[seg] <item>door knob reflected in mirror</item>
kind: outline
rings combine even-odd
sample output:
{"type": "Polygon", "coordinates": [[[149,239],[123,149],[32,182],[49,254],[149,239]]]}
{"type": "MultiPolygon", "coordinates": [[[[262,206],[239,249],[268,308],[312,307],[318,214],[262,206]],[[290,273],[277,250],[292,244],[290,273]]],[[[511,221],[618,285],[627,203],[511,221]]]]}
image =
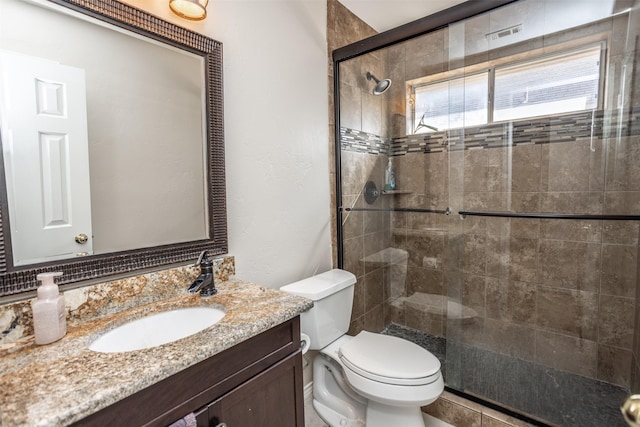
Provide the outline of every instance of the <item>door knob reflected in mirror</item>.
{"type": "Polygon", "coordinates": [[[88,241],[88,237],[86,234],[82,233],[75,236],[75,241],[79,244],[84,244],[88,241]]]}

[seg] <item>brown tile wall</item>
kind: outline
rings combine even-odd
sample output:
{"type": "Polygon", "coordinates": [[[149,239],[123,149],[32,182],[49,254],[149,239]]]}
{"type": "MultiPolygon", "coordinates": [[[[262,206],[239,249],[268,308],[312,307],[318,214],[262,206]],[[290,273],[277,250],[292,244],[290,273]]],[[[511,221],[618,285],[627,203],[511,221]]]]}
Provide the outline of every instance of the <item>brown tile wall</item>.
{"type": "MultiPolygon", "coordinates": [[[[640,393],[640,303],[640,286],[636,286],[635,290],[636,306],[635,304],[633,342],[630,389],[631,393],[640,393]]],[[[633,37],[638,38],[638,34],[640,27],[640,0],[634,0],[632,9],[630,13],[629,26],[631,30],[628,37],[633,37]]],[[[638,85],[634,83],[630,99],[629,108],[637,108],[640,104],[640,95],[638,85]]],[[[640,250],[637,245],[636,272],[636,277],[640,279],[640,250]]],[[[634,230],[617,229],[619,235],[625,235],[630,238],[634,238],[634,230]]],[[[635,66],[634,68],[637,77],[638,50],[636,49],[634,57],[635,66]]],[[[640,238],[637,239],[639,246],[640,244],[640,238]]],[[[639,234],[635,232],[635,237],[639,234]]]]}
{"type": "MultiPolygon", "coordinates": [[[[357,276],[355,296],[350,333],[355,334],[363,329],[375,332],[381,331],[388,323],[385,319],[384,304],[390,291],[387,285],[389,275],[393,272],[380,256],[375,255],[389,246],[390,213],[383,211],[352,211],[342,214],[343,228],[344,268],[357,276]]],[[[381,183],[386,156],[378,156],[362,153],[342,152],[342,170],[346,177],[354,178],[354,182],[365,182],[370,179],[381,183]]],[[[365,202],[360,186],[343,185],[343,206],[359,208],[365,207],[384,208],[389,206],[388,196],[380,196],[372,206],[365,202]]]]}
{"type": "Polygon", "coordinates": [[[337,265],[337,249],[338,245],[336,239],[337,231],[336,203],[335,190],[336,186],[335,153],[334,81],[332,54],[333,50],[358,41],[376,34],[374,30],[351,12],[337,0],[327,0],[327,38],[328,62],[329,132],[330,173],[331,205],[332,217],[331,221],[333,257],[333,265],[337,265]]]}
{"type": "MultiPolygon", "coordinates": [[[[350,333],[356,333],[363,329],[379,332],[386,326],[384,304],[388,290],[385,285],[389,272],[384,263],[364,261],[365,255],[370,255],[388,246],[388,234],[390,214],[386,212],[349,212],[341,218],[343,225],[344,267],[357,275],[357,281],[350,333]]],[[[389,106],[381,97],[372,95],[373,82],[365,80],[367,70],[380,79],[387,74],[386,65],[389,61],[378,53],[361,56],[354,60],[349,67],[344,67],[340,69],[341,90],[341,123],[348,123],[349,128],[379,136],[387,134],[389,125],[389,106]]],[[[328,0],[328,31],[330,98],[330,115],[331,153],[334,153],[333,87],[334,81],[331,52],[335,49],[376,34],[374,30],[353,14],[338,1],[328,0]]],[[[341,158],[341,165],[343,188],[343,206],[362,207],[366,204],[361,193],[364,185],[369,179],[381,184],[387,157],[363,153],[343,152],[341,158]]],[[[374,207],[388,206],[388,201],[379,197],[374,207]]],[[[335,170],[331,170],[332,188],[335,188],[335,170]]],[[[335,213],[335,204],[332,209],[335,213]]]]}
{"type": "MultiPolygon", "coordinates": [[[[638,302],[640,299],[640,286],[636,286],[636,303],[634,317],[634,329],[633,344],[631,368],[630,390],[632,394],[640,393],[640,317],[640,308],[638,302]]],[[[638,250],[638,257],[636,263],[637,268],[635,276],[640,277],[640,250],[638,250]]]]}
{"type": "MultiPolygon", "coordinates": [[[[392,217],[391,246],[408,251],[406,297],[411,297],[415,292],[447,295],[476,312],[476,319],[467,319],[461,328],[441,315],[434,315],[431,307],[405,303],[402,311],[396,301],[389,301],[395,308],[393,321],[439,336],[449,336],[451,332],[475,345],[624,386],[630,385],[638,271],[638,222],[478,218],[395,212],[392,217]]],[[[579,213],[635,214],[639,213],[640,180],[625,172],[623,186],[610,170],[634,164],[640,170],[640,159],[636,158],[635,149],[640,143],[640,137],[627,137],[619,140],[607,139],[596,144],[596,152],[590,152],[588,142],[515,147],[507,157],[501,149],[473,150],[447,157],[447,153],[415,154],[396,157],[398,187],[415,193],[395,197],[395,206],[462,210],[579,213]],[[447,163],[451,168],[448,186],[441,169],[447,163]],[[598,159],[598,168],[585,167],[594,157],[598,159]],[[574,161],[586,147],[586,161],[574,161]],[[431,186],[441,176],[444,185],[431,186]]]]}
{"type": "Polygon", "coordinates": [[[441,397],[435,402],[428,406],[423,408],[424,412],[450,424],[455,427],[529,427],[531,424],[488,408],[445,391],[441,397]]]}

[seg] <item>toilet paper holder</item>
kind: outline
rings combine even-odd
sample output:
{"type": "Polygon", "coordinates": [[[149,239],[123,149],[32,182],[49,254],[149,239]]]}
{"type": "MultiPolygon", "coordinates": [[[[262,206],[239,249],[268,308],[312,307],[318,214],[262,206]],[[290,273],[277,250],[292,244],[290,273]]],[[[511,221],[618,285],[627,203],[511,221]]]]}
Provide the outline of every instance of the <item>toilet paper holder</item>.
{"type": "Polygon", "coordinates": [[[300,345],[302,350],[302,355],[306,354],[309,349],[311,342],[310,338],[307,334],[301,333],[300,341],[300,345]]]}

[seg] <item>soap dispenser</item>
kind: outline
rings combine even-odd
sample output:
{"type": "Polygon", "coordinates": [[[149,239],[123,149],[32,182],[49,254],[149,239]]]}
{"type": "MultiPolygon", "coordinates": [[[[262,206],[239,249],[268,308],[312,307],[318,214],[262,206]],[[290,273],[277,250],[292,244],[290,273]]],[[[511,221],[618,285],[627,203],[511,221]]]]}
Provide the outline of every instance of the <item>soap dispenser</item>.
{"type": "Polygon", "coordinates": [[[385,177],[384,190],[389,191],[396,190],[395,173],[391,157],[389,157],[387,166],[385,170],[385,177]]]}
{"type": "Polygon", "coordinates": [[[64,296],[60,294],[58,287],[54,282],[54,277],[61,276],[63,272],[49,272],[37,274],[37,280],[43,282],[37,289],[37,295],[36,299],[32,301],[33,321],[35,336],[35,343],[40,345],[50,343],[59,340],[66,334],[66,317],[64,296]]]}

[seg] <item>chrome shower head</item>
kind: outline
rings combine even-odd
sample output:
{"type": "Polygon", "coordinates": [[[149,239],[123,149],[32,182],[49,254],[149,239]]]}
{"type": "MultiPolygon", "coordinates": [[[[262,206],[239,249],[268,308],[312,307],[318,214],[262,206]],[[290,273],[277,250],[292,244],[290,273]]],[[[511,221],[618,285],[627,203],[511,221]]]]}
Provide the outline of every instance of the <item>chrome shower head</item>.
{"type": "Polygon", "coordinates": [[[386,79],[380,80],[378,79],[373,75],[369,72],[367,72],[366,76],[367,80],[371,80],[373,79],[375,81],[376,85],[373,90],[373,94],[376,95],[380,95],[387,91],[391,85],[392,81],[390,79],[386,79]]]}

